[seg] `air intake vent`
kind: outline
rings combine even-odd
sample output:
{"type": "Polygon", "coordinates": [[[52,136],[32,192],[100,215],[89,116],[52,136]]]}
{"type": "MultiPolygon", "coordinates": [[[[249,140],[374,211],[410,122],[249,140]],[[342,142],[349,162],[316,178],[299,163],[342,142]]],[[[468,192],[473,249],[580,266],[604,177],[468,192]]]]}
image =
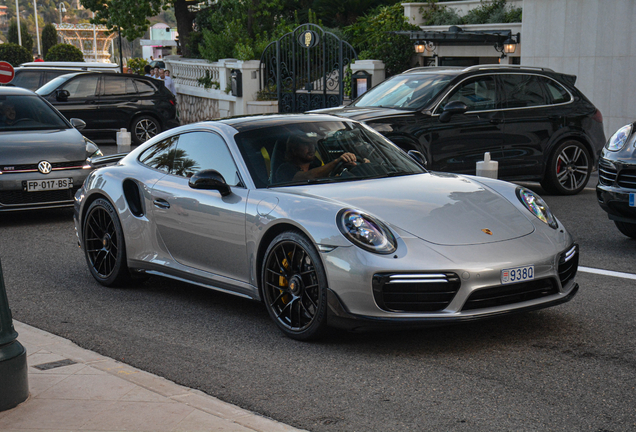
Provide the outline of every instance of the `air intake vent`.
{"type": "Polygon", "coordinates": [[[559,293],[556,279],[541,279],[516,284],[504,285],[487,288],[483,288],[475,291],[470,295],[462,310],[472,310],[513,304],[536,299],[559,293]]]}
{"type": "Polygon", "coordinates": [[[460,278],[455,273],[419,273],[417,274],[375,274],[373,278],[373,289],[376,302],[381,309],[396,312],[433,312],[445,309],[451,302],[461,286],[460,278]]]}
{"type": "Polygon", "coordinates": [[[599,164],[599,182],[604,185],[608,186],[613,184],[617,177],[617,171],[614,165],[608,161],[604,160],[605,159],[600,159],[599,164]]]}
{"type": "Polygon", "coordinates": [[[575,244],[569,249],[561,254],[559,261],[558,270],[560,280],[562,286],[565,286],[568,282],[574,278],[577,272],[579,258],[578,245],[575,244]]]}

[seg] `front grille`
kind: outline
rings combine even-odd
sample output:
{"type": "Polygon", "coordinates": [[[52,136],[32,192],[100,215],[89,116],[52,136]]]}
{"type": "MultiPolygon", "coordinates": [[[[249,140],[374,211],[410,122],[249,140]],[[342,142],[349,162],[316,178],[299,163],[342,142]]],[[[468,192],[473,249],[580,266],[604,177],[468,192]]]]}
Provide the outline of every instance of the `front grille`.
{"type": "Polygon", "coordinates": [[[451,302],[461,286],[460,278],[455,273],[419,273],[417,274],[375,274],[373,278],[373,291],[376,302],[381,309],[394,312],[433,312],[445,309],[451,302]]]}
{"type": "Polygon", "coordinates": [[[569,249],[561,254],[559,261],[558,268],[558,272],[562,287],[566,285],[569,281],[573,279],[577,273],[579,257],[578,245],[574,245],[569,249]]]}
{"type": "MultiPolygon", "coordinates": [[[[17,173],[27,171],[38,172],[38,163],[32,164],[8,165],[0,166],[0,170],[5,174],[17,173]]],[[[57,162],[51,163],[52,170],[76,169],[81,168],[86,164],[86,161],[73,161],[69,162],[57,162]]]]}
{"type": "Polygon", "coordinates": [[[616,182],[619,187],[627,188],[632,189],[636,189],[636,169],[632,168],[622,168],[618,175],[618,178],[616,182]]]}
{"type": "Polygon", "coordinates": [[[470,295],[462,310],[474,310],[513,304],[536,299],[552,295],[558,293],[558,286],[555,279],[542,279],[508,285],[504,285],[488,288],[483,288],[475,291],[470,295]]]}
{"type": "Polygon", "coordinates": [[[612,185],[616,179],[617,175],[617,171],[614,165],[604,159],[600,159],[599,164],[599,183],[608,186],[612,185]]]}
{"type": "Polygon", "coordinates": [[[0,191],[0,204],[7,205],[34,204],[60,202],[68,201],[72,202],[75,193],[80,187],[76,187],[71,189],[44,191],[30,192],[14,190],[8,191],[0,191]]]}

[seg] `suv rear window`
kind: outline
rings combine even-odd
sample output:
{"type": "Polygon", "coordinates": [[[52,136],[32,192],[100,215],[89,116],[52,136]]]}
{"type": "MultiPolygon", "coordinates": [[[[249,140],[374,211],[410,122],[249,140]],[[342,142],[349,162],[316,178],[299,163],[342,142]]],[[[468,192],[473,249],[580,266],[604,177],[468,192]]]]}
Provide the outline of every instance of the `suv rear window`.
{"type": "Polygon", "coordinates": [[[513,74],[506,74],[501,76],[505,95],[505,99],[504,106],[508,108],[519,108],[546,105],[548,104],[548,98],[543,86],[539,77],[535,75],[513,74]]]}

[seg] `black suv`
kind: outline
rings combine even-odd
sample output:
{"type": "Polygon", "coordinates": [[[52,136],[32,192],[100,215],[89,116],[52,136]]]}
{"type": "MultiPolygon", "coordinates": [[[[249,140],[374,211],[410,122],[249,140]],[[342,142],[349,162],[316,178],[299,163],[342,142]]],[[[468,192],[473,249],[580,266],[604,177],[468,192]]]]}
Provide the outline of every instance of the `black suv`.
{"type": "Polygon", "coordinates": [[[105,133],[112,134],[124,128],[129,129],[134,144],[139,144],[163,131],[179,125],[175,97],[165,86],[163,81],[137,75],[117,74],[94,72],[79,72],[60,76],[35,91],[50,102],[67,118],[80,118],[86,122],[86,128],[82,130],[83,135],[101,137],[105,133]]]}
{"type": "Polygon", "coordinates": [[[479,65],[466,68],[442,67],[417,68],[389,78],[355,100],[347,107],[318,110],[363,121],[405,150],[413,150],[421,152],[429,169],[456,173],[475,174],[476,162],[482,160],[485,152],[490,152],[492,159],[499,162],[499,178],[520,181],[539,181],[547,192],[559,194],[576,194],[584,188],[596,163],[599,153],[605,142],[601,113],[574,85],[577,77],[542,68],[488,65],[479,65]]]}

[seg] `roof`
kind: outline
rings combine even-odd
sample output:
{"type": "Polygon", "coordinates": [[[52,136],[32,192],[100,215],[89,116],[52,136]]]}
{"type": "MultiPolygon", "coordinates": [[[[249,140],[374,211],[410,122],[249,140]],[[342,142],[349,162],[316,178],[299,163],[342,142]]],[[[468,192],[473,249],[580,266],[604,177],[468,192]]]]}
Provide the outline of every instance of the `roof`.
{"type": "Polygon", "coordinates": [[[10,85],[6,86],[0,86],[0,96],[27,96],[31,95],[32,96],[36,94],[33,91],[23,88],[10,85]]]}
{"type": "Polygon", "coordinates": [[[350,121],[352,120],[327,114],[284,114],[258,115],[234,117],[220,120],[218,121],[231,126],[240,132],[256,129],[275,126],[283,126],[291,124],[314,122],[343,121],[350,121]]]}

